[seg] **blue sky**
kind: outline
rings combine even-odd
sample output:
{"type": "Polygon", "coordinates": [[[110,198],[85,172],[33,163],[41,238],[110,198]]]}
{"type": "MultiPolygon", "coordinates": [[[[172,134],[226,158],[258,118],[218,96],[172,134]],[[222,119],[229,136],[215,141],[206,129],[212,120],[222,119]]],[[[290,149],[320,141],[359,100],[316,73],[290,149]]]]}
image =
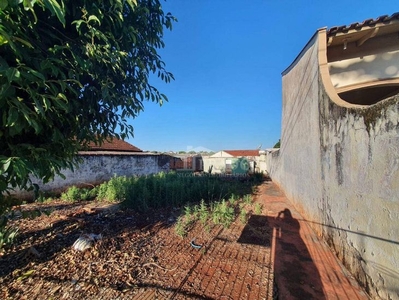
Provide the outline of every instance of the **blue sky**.
{"type": "Polygon", "coordinates": [[[207,149],[215,151],[219,150],[269,148],[277,142],[281,133],[281,108],[282,97],[281,74],[291,63],[314,34],[318,28],[345,25],[384,15],[390,15],[399,10],[397,0],[374,1],[342,0],[335,1],[209,0],[170,0],[162,3],[165,12],[171,12],[179,21],[173,24],[173,30],[165,32],[164,41],[167,46],[159,52],[168,70],[174,74],[175,80],[168,84],[153,79],[153,83],[160,91],[168,96],[169,101],[162,106],[149,102],[144,103],[144,112],[131,122],[135,130],[134,137],[126,140],[143,150],[170,151],[185,151],[207,149]]]}

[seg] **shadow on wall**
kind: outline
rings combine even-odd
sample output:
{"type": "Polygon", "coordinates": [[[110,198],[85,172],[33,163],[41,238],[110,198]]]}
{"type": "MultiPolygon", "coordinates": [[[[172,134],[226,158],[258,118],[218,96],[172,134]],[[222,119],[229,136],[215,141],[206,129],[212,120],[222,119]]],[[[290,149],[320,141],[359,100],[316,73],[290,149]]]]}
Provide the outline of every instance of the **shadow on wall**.
{"type": "Polygon", "coordinates": [[[275,281],[279,287],[284,285],[284,289],[280,289],[278,296],[281,299],[288,299],[293,296],[297,299],[326,299],[323,291],[323,287],[319,272],[316,267],[306,246],[299,234],[300,226],[298,220],[293,217],[289,209],[285,209],[278,213],[276,217],[257,215],[252,215],[249,219],[242,233],[237,242],[247,244],[252,244],[269,247],[270,245],[272,251],[270,265],[274,265],[275,281]]]}

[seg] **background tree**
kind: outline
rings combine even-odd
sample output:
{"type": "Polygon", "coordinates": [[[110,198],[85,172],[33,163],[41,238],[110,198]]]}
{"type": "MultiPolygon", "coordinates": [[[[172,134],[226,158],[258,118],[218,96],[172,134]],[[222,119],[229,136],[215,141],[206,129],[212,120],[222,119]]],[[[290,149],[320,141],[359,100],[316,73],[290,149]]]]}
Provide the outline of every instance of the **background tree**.
{"type": "Polygon", "coordinates": [[[171,29],[174,18],[170,13],[164,14],[159,0],[0,0],[0,194],[10,186],[24,188],[30,187],[29,173],[46,182],[65,168],[73,168],[77,151],[91,142],[100,143],[106,138],[112,137],[125,138],[133,134],[133,128],[127,120],[137,116],[143,109],[143,101],[148,100],[161,104],[168,99],[149,83],[149,75],[153,73],[168,84],[174,76],[165,70],[165,65],[156,50],[164,47],[163,36],[164,28],[171,29]]]}
{"type": "Polygon", "coordinates": [[[274,148],[280,148],[280,138],[277,143],[272,147],[274,148]]]}

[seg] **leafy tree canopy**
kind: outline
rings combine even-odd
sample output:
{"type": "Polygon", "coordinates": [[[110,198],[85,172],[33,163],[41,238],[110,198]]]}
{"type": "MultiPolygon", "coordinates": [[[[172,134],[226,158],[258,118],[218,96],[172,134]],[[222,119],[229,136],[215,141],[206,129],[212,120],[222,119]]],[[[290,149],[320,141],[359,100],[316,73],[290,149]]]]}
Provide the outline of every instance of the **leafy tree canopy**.
{"type": "Polygon", "coordinates": [[[161,104],[168,99],[149,83],[149,75],[154,74],[167,83],[174,78],[167,70],[156,49],[164,47],[163,36],[164,28],[171,29],[174,18],[170,13],[164,14],[159,0],[0,0],[0,194],[11,186],[25,188],[29,186],[29,173],[47,182],[64,168],[72,168],[78,150],[90,142],[100,143],[107,137],[125,138],[133,134],[133,127],[128,124],[128,119],[136,117],[143,109],[143,101],[148,100],[161,104]]]}

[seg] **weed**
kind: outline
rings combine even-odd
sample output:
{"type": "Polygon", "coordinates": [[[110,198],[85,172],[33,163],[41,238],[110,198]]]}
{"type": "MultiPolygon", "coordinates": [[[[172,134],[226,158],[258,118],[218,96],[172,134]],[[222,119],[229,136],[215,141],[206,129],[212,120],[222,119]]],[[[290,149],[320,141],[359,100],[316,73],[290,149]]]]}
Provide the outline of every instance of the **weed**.
{"type": "Polygon", "coordinates": [[[183,217],[180,216],[177,220],[177,221],[175,225],[175,231],[178,236],[183,237],[187,234],[186,225],[184,221],[183,217]]]}
{"type": "Polygon", "coordinates": [[[121,176],[119,177],[113,176],[109,181],[102,184],[98,187],[97,196],[98,200],[104,200],[112,202],[116,202],[124,200],[126,197],[127,191],[130,184],[130,180],[128,180],[125,176],[121,176]]]}
{"type": "Polygon", "coordinates": [[[246,224],[247,222],[247,214],[246,210],[243,209],[240,211],[239,218],[240,219],[241,223],[246,224]]]}
{"type": "Polygon", "coordinates": [[[246,194],[245,196],[244,194],[243,200],[245,204],[251,204],[252,200],[252,196],[250,194],[246,194]]]}
{"type": "Polygon", "coordinates": [[[234,207],[229,206],[227,202],[223,199],[222,201],[216,204],[213,211],[212,212],[212,219],[215,224],[221,224],[226,228],[230,226],[230,225],[234,220],[235,215],[234,214],[234,207]]]}
{"type": "Polygon", "coordinates": [[[207,221],[209,218],[209,213],[208,208],[205,203],[203,199],[202,199],[198,210],[199,218],[200,221],[202,225],[205,225],[207,221]]]}
{"type": "Polygon", "coordinates": [[[62,200],[72,202],[82,200],[80,199],[81,193],[80,189],[75,186],[72,186],[65,192],[61,194],[61,198],[62,200]]]}
{"type": "Polygon", "coordinates": [[[229,199],[229,203],[232,205],[235,205],[237,200],[240,198],[237,196],[233,193],[232,193],[229,199]]]}
{"type": "Polygon", "coordinates": [[[254,209],[255,214],[259,215],[261,214],[263,209],[263,205],[259,203],[256,203],[254,209]]]}
{"type": "MultiPolygon", "coordinates": [[[[82,201],[91,200],[95,198],[97,193],[97,188],[92,189],[84,188],[79,188],[75,186],[72,186],[65,192],[61,194],[61,199],[65,201],[73,202],[78,201],[82,201]]],[[[38,200],[42,200],[43,203],[45,200],[44,195],[43,198],[39,198],[38,200]]]]}
{"type": "Polygon", "coordinates": [[[193,211],[192,207],[190,205],[186,205],[185,207],[184,205],[184,216],[188,219],[192,218],[191,217],[191,215],[193,211]]]}

